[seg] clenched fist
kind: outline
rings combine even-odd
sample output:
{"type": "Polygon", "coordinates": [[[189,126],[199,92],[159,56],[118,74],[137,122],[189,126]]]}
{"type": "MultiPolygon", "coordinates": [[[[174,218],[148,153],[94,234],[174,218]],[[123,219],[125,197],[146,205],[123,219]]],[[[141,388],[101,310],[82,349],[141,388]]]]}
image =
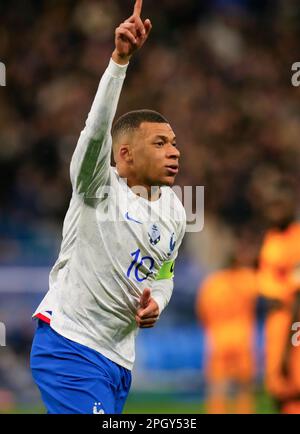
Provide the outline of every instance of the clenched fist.
{"type": "Polygon", "coordinates": [[[155,300],[151,296],[151,291],[149,288],[145,288],[142,295],[140,299],[140,306],[138,310],[135,318],[137,324],[139,328],[150,328],[154,326],[157,321],[159,317],[159,309],[158,305],[155,300]]]}

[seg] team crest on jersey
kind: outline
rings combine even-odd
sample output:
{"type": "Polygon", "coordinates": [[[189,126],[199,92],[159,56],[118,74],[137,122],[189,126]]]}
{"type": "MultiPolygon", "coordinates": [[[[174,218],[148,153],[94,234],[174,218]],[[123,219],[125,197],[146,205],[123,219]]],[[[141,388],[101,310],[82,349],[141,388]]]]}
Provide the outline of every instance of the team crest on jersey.
{"type": "Polygon", "coordinates": [[[152,245],[156,245],[160,240],[161,236],[160,237],[160,232],[158,227],[156,224],[152,224],[149,229],[148,234],[150,242],[152,245]]]}

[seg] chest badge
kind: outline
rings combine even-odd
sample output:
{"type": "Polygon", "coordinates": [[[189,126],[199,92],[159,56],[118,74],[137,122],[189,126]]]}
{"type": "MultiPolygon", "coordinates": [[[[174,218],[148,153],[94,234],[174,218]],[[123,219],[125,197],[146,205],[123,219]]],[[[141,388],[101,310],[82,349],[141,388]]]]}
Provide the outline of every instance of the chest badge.
{"type": "Polygon", "coordinates": [[[148,234],[151,245],[155,245],[159,242],[161,238],[159,229],[157,225],[156,224],[152,224],[149,229],[148,232],[148,234]]]}

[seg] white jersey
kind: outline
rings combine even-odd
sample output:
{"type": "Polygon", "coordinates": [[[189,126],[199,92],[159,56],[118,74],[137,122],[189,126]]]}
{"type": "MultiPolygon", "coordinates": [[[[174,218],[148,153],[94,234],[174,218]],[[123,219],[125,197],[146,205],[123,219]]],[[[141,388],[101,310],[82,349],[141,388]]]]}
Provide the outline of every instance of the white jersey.
{"type": "Polygon", "coordinates": [[[70,170],[73,192],[69,208],[65,218],[63,229],[63,239],[59,256],[50,274],[49,283],[49,290],[33,316],[51,321],[51,327],[64,337],[96,350],[111,360],[128,369],[132,369],[135,356],[134,340],[138,330],[135,319],[140,297],[145,288],[150,288],[152,297],[158,302],[160,314],[168,303],[173,289],[173,274],[174,262],[185,231],[186,219],[184,208],[172,189],[168,187],[161,187],[161,197],[156,201],[151,202],[144,199],[133,192],[110,164],[112,140],[110,131],[115,114],[127,67],[118,65],[111,60],[102,78],[84,129],[81,133],[76,149],[72,158],[70,170]]]}

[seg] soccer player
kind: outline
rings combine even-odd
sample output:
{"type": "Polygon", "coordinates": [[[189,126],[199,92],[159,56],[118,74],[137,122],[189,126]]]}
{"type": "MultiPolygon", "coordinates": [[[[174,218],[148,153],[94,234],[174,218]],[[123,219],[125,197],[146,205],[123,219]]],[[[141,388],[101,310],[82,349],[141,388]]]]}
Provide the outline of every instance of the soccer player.
{"type": "Polygon", "coordinates": [[[297,329],[293,327],[300,322],[300,282],[299,275],[300,253],[300,224],[295,218],[297,203],[297,197],[288,182],[281,181],[275,191],[274,195],[265,204],[264,212],[270,228],[265,235],[260,255],[260,261],[259,284],[261,293],[267,301],[268,310],[265,327],[265,375],[266,387],[281,413],[300,413],[300,347],[298,342],[294,342],[293,335],[296,335],[297,329]]]}
{"type": "Polygon", "coordinates": [[[107,69],[102,78],[84,129],[81,134],[71,162],[70,173],[73,190],[70,206],[64,221],[62,246],[58,259],[50,273],[49,290],[34,314],[38,324],[31,351],[31,366],[34,379],[39,388],[48,413],[121,413],[131,385],[131,373],[135,356],[134,343],[138,328],[152,328],[169,301],[173,288],[174,262],[185,231],[186,220],[184,208],[171,188],[178,170],[180,153],[176,146],[175,134],[167,120],[157,112],[143,110],[127,113],[117,120],[111,134],[111,129],[128,64],[133,53],[143,46],[151,30],[151,20],[141,21],[142,0],[136,0],[133,15],[117,28],[115,34],[115,49],[107,69]],[[110,166],[112,148],[117,167],[110,166]]]}
{"type": "Polygon", "coordinates": [[[254,411],[252,387],[255,379],[255,347],[254,343],[255,327],[255,309],[258,292],[256,271],[253,265],[256,252],[255,246],[247,246],[246,239],[238,243],[231,266],[225,269],[215,272],[207,277],[199,289],[196,301],[196,311],[198,319],[204,329],[206,337],[206,360],[205,373],[207,384],[206,412],[211,413],[253,413],[254,411]]]}

